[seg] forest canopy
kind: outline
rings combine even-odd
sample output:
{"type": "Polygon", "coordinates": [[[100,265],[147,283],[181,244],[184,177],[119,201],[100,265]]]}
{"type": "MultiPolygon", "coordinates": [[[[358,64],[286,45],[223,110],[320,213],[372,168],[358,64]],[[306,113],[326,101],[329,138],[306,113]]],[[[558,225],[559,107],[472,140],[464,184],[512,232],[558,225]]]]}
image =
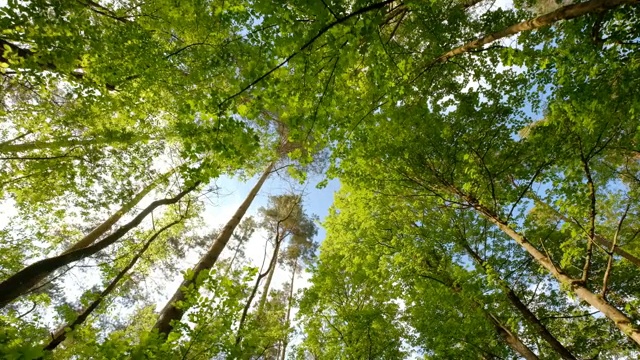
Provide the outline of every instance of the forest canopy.
{"type": "Polygon", "coordinates": [[[640,0],[382,0],[192,0],[0,0],[0,358],[13,359],[638,359],[640,348],[640,0]],[[308,195],[327,186],[335,194],[327,216],[319,217],[321,198],[308,195]],[[229,183],[248,185],[239,202],[223,204],[229,183]]]}

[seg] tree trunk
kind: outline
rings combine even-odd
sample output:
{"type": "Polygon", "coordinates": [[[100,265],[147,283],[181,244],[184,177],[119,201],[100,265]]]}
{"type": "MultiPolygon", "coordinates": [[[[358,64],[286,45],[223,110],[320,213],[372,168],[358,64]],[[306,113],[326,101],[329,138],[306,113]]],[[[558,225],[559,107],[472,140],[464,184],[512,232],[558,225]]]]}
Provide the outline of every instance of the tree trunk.
{"type": "MultiPolygon", "coordinates": [[[[264,277],[273,273],[272,269],[275,265],[277,257],[280,241],[277,240],[279,238],[279,234],[276,234],[276,246],[274,249],[269,265],[266,271],[258,274],[254,287],[243,309],[243,312],[239,324],[236,337],[236,346],[239,345],[242,340],[241,332],[243,328],[250,307],[256,294],[259,287],[261,281],[264,277]]],[[[258,313],[262,313],[262,308],[264,305],[261,300],[259,308],[258,313]]],[[[266,257],[266,251],[265,254],[266,257]]]]}
{"type": "Polygon", "coordinates": [[[272,162],[266,169],[256,184],[225,226],[207,252],[193,268],[193,277],[184,280],[159,314],[159,317],[153,328],[158,330],[159,334],[163,337],[167,336],[173,328],[172,321],[179,321],[182,317],[186,309],[181,309],[176,306],[177,302],[185,300],[185,293],[181,290],[191,286],[197,289],[198,285],[196,280],[201,272],[210,269],[215,263],[231,237],[235,229],[240,222],[255,197],[275,166],[275,162],[272,162]]]}
{"type": "Polygon", "coordinates": [[[142,247],[134,256],[130,261],[117,275],[110,283],[89,306],[79,312],[77,318],[71,322],[59,327],[52,335],[52,339],[44,348],[44,350],[52,351],[61,343],[66,339],[67,328],[73,330],[84,322],[88,317],[117,286],[119,282],[137,262],[152,243],[159,235],[171,227],[181,222],[182,218],[165,226],[151,236],[142,247]]]}
{"type": "Polygon", "coordinates": [[[515,352],[519,354],[523,357],[528,360],[537,360],[539,359],[537,355],[513,333],[504,325],[498,320],[496,316],[486,311],[485,312],[487,317],[493,325],[497,332],[503,339],[515,352]]]}
{"type": "MultiPolygon", "coordinates": [[[[528,360],[538,360],[537,355],[525,344],[520,340],[518,336],[514,333],[504,324],[498,319],[498,317],[485,308],[485,304],[476,299],[470,297],[466,297],[472,304],[475,308],[479,309],[492,325],[497,333],[505,342],[508,346],[518,354],[528,360]]],[[[441,284],[447,287],[451,291],[459,296],[464,297],[461,293],[462,289],[450,280],[446,279],[447,280],[436,280],[441,284]]]]}
{"type": "Polygon", "coordinates": [[[93,145],[120,143],[132,144],[138,142],[152,140],[151,137],[145,135],[143,136],[139,136],[127,138],[109,137],[104,137],[88,139],[73,139],[69,138],[65,139],[50,141],[36,141],[24,143],[14,144],[9,143],[0,145],[0,153],[15,153],[36,150],[67,148],[76,146],[93,145]]]}
{"type": "Polygon", "coordinates": [[[262,293],[258,308],[258,313],[261,313],[268,297],[268,294],[273,277],[273,275],[276,269],[280,246],[283,240],[281,236],[276,237],[275,245],[272,258],[268,267],[267,272],[268,276],[262,293]]]}
{"type": "MultiPolygon", "coordinates": [[[[292,273],[290,290],[288,300],[286,318],[285,317],[286,326],[289,327],[290,320],[290,316],[292,304],[293,292],[293,288],[297,267],[297,260],[295,260],[293,268],[292,273]]],[[[288,340],[286,337],[283,341],[281,356],[281,360],[285,360],[286,350],[288,344],[288,340]]]]}
{"type": "Polygon", "coordinates": [[[461,2],[460,0],[460,5],[466,10],[485,0],[462,0],[461,2]]]}
{"type": "Polygon", "coordinates": [[[432,66],[438,63],[443,63],[456,56],[479,48],[494,41],[514,35],[525,31],[529,31],[548,26],[562,20],[568,20],[593,13],[598,13],[627,4],[639,4],[640,0],[593,0],[585,2],[563,6],[552,12],[507,27],[497,32],[491,34],[485,35],[442,54],[438,57],[426,65],[424,70],[417,76],[419,76],[432,66]]]}
{"type": "Polygon", "coordinates": [[[488,310],[483,302],[472,296],[465,296],[460,285],[455,283],[450,277],[449,273],[438,272],[444,279],[439,279],[429,276],[422,276],[428,279],[432,280],[444,286],[456,295],[469,301],[473,307],[480,310],[493,326],[497,333],[506,343],[509,347],[521,356],[528,360],[538,360],[537,355],[522,342],[516,334],[512,332],[509,328],[500,321],[497,316],[492,313],[488,310]]]}
{"type": "Polygon", "coordinates": [[[477,202],[475,199],[466,196],[465,198],[478,212],[482,214],[527,251],[536,261],[540,265],[548,271],[564,286],[571,290],[580,298],[601,312],[608,318],[625,334],[640,345],[640,332],[633,324],[631,320],[623,313],[600,296],[592,292],[582,283],[577,279],[573,279],[567,275],[564,271],[556,266],[551,259],[530,243],[526,237],[518,233],[505,222],[490,210],[477,202]]]}
{"type": "Polygon", "coordinates": [[[199,184],[199,182],[192,186],[172,198],[154,201],[132,220],[101,241],[87,247],[53,257],[44,259],[36,262],[26,267],[17,273],[0,283],[0,309],[9,303],[25,293],[35,285],[43,278],[49,275],[58,269],[71,263],[92,255],[104,249],[117,241],[142,222],[143,219],[159,206],[173,204],[179,201],[186,195],[195,189],[199,184]]]}
{"type": "Polygon", "coordinates": [[[234,254],[227,268],[224,273],[225,278],[229,274],[236,259],[240,248],[238,247],[234,252],[234,254]]]}
{"type": "Polygon", "coordinates": [[[164,174],[147,186],[132,199],[126,203],[116,212],[105,221],[94,229],[83,238],[65,250],[63,254],[86,247],[94,243],[98,238],[104,234],[119,220],[127,213],[133,209],[141,200],[161,183],[167,179],[175,170],[175,169],[164,174]]]}
{"type": "MultiPolygon", "coordinates": [[[[61,253],[66,254],[86,247],[94,243],[99,237],[103,235],[123,216],[132,209],[151,191],[155,188],[163,181],[169,177],[175,170],[169,172],[164,174],[146,187],[132,199],[121,207],[117,212],[112,215],[104,222],[91,231],[91,232],[74,244],[61,253]]],[[[33,279],[34,287],[46,278],[48,274],[43,274],[36,278],[33,279]]]]}
{"type": "MultiPolygon", "coordinates": [[[[536,331],[551,347],[555,351],[565,360],[576,360],[575,356],[556,339],[528,307],[524,304],[513,290],[512,290],[504,279],[497,277],[497,280],[500,286],[506,294],[508,299],[511,303],[521,314],[525,319],[536,331]]],[[[463,242],[463,246],[469,254],[480,266],[485,271],[490,270],[491,266],[472,249],[464,239],[463,242]]]]}
{"type": "Polygon", "coordinates": [[[261,281],[267,273],[259,273],[251,293],[244,307],[236,334],[235,345],[238,346],[242,340],[241,332],[244,326],[249,309],[254,299],[258,289],[261,281]]]}

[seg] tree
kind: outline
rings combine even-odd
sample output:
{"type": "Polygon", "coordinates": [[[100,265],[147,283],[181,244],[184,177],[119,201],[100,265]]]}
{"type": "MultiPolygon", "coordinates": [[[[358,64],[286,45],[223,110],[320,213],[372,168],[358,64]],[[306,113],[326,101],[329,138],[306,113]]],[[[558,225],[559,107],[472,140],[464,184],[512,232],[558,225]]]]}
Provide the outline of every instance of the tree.
{"type": "MultiPolygon", "coordinates": [[[[282,322],[282,326],[288,330],[290,310],[293,294],[293,282],[298,261],[311,258],[315,249],[313,237],[318,232],[312,219],[305,212],[301,203],[302,198],[298,195],[269,196],[269,204],[267,208],[261,208],[262,220],[262,225],[273,240],[273,250],[266,269],[263,269],[267,253],[265,248],[265,256],[251,293],[246,302],[239,323],[236,338],[236,346],[239,347],[238,351],[245,357],[252,354],[252,350],[248,350],[256,344],[247,345],[242,342],[246,335],[244,327],[255,297],[262,280],[266,278],[262,294],[257,306],[255,317],[255,321],[261,322],[264,317],[270,317],[274,314],[266,314],[265,309],[274,272],[279,261],[286,263],[295,263],[289,288],[288,296],[283,292],[284,299],[280,299],[286,309],[286,315],[282,322]],[[283,259],[280,249],[282,245],[286,246],[283,259]]],[[[286,347],[286,339],[279,351],[284,355],[286,347]]]]}
{"type": "Polygon", "coordinates": [[[0,354],[9,358],[70,357],[198,359],[223,358],[381,358],[488,359],[503,358],[596,359],[638,358],[640,338],[639,184],[639,0],[517,1],[499,7],[487,1],[289,0],[285,5],[266,0],[180,3],[166,1],[35,1],[10,1],[0,9],[0,215],[0,264],[0,354]],[[323,172],[319,187],[336,178],[342,187],[323,226],[328,231],[314,263],[313,220],[300,209],[300,223],[290,223],[277,209],[270,220],[273,251],[268,267],[257,272],[244,258],[243,245],[254,235],[255,224],[240,225],[263,182],[277,167],[303,182],[315,169],[323,172]],[[203,235],[205,203],[192,192],[221,176],[249,175],[268,168],[227,225],[213,236],[203,235]],[[195,254],[204,254],[157,318],[154,301],[167,281],[145,287],[148,274],[165,274],[168,279],[195,254]],[[139,245],[172,221],[165,217],[188,198],[195,206],[181,237],[173,236],[182,225],[165,230],[139,258],[139,245]],[[42,352],[51,340],[48,319],[57,318],[74,328],[53,354],[42,352]],[[304,264],[311,273],[311,284],[297,301],[293,285],[304,264]],[[279,264],[291,271],[290,285],[273,291],[271,279],[279,264]],[[291,347],[291,324],[296,324],[303,342],[291,347]],[[256,311],[249,311],[265,279],[256,311]],[[315,162],[324,156],[330,168],[315,162]],[[290,319],[298,306],[299,322],[290,319]]]}
{"type": "Polygon", "coordinates": [[[148,249],[153,242],[165,231],[178,224],[184,220],[184,215],[162,227],[150,236],[145,242],[137,253],[132,257],[130,261],[98,296],[90,305],[78,312],[76,319],[71,322],[60,327],[52,335],[51,340],[44,348],[44,350],[52,351],[62,342],[66,339],[67,329],[73,330],[84,322],[87,318],[113,291],[117,287],[119,283],[136,264],[148,249]]]}
{"type": "Polygon", "coordinates": [[[211,268],[216,262],[220,254],[223,250],[255,197],[273,169],[275,163],[271,163],[265,170],[250,192],[224,227],[211,246],[192,270],[192,274],[184,279],[180,286],[161,311],[154,327],[152,328],[157,329],[158,333],[165,337],[170,333],[174,326],[173,322],[180,320],[186,309],[182,308],[181,303],[185,298],[185,290],[190,288],[197,289],[199,285],[197,280],[200,275],[211,268]]]}
{"type": "Polygon", "coordinates": [[[179,201],[186,195],[193,191],[200,183],[196,183],[190,187],[171,198],[154,201],[132,220],[99,242],[95,244],[56,256],[38,261],[32,264],[0,283],[0,289],[4,292],[0,299],[0,304],[4,306],[24,293],[37,284],[37,282],[61,267],[70,263],[92,255],[104,249],[117,241],[128,232],[135,227],[149,214],[156,208],[163,205],[173,204],[179,201]]]}

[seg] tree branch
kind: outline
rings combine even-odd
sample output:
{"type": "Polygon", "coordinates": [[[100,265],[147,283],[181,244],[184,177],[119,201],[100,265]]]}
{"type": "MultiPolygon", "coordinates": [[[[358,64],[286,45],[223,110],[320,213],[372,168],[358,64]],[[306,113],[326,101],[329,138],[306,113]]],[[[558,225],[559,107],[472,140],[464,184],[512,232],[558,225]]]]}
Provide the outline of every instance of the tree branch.
{"type": "Polygon", "coordinates": [[[354,17],[356,17],[370,11],[377,10],[394,1],[395,0],[386,0],[381,2],[372,4],[355,11],[352,13],[336,20],[326,25],[318,31],[318,33],[305,43],[296,51],[293,52],[277,65],[269,70],[261,76],[254,80],[234,94],[223,100],[218,106],[220,109],[225,104],[245,92],[283,66],[296,56],[314,43],[320,37],[334,27],[347,21],[354,17]]]}
{"type": "Polygon", "coordinates": [[[608,255],[608,260],[607,265],[603,279],[602,294],[603,299],[606,299],[608,281],[609,279],[613,263],[613,256],[614,252],[623,223],[629,211],[632,202],[628,202],[624,212],[618,223],[608,255]]]}

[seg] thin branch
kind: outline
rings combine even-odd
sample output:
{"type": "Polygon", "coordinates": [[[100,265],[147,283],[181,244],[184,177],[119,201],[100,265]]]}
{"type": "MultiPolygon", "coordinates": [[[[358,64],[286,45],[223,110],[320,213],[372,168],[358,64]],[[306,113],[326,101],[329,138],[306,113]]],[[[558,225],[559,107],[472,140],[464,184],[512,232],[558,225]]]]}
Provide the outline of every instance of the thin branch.
{"type": "MultiPolygon", "coordinates": [[[[550,162],[549,162],[542,164],[536,171],[531,179],[527,185],[519,195],[517,199],[512,206],[506,219],[507,223],[510,220],[514,210],[528,191],[530,190],[537,177],[542,171],[542,169],[546,166],[550,164],[550,162]]],[[[513,182],[516,187],[517,187],[517,185],[514,180],[513,182]]]]}
{"type": "Polygon", "coordinates": [[[555,319],[564,319],[577,318],[591,316],[596,314],[600,312],[601,311],[597,311],[593,312],[579,315],[567,315],[551,316],[541,317],[540,320],[555,319]]]}
{"type": "Polygon", "coordinates": [[[37,306],[37,302],[35,301],[33,301],[33,305],[32,306],[29,310],[22,314],[18,316],[17,315],[17,319],[20,319],[27,315],[35,310],[37,306]]]}
{"type": "Polygon", "coordinates": [[[326,0],[321,0],[325,7],[332,15],[335,19],[336,20],[340,20],[340,17],[336,15],[336,14],[329,6],[325,1],[326,0]]]}
{"type": "Polygon", "coordinates": [[[399,27],[409,11],[406,8],[402,13],[400,18],[397,22],[392,31],[389,38],[386,43],[388,44],[393,38],[399,27]]]}
{"type": "Polygon", "coordinates": [[[582,143],[580,146],[581,161],[586,176],[590,202],[589,207],[589,226],[587,248],[586,247],[587,252],[583,268],[581,281],[586,284],[589,274],[592,259],[593,249],[593,245],[595,241],[595,228],[596,206],[596,192],[589,164],[588,158],[584,156],[582,149],[582,143]]]}
{"type": "Polygon", "coordinates": [[[0,141],[0,146],[9,144],[15,141],[25,137],[33,133],[31,131],[27,131],[26,133],[17,136],[17,137],[1,142],[0,141]]]}
{"type": "Polygon", "coordinates": [[[346,16],[336,20],[328,24],[321,29],[320,29],[318,33],[305,43],[296,51],[293,52],[277,65],[269,70],[261,76],[254,80],[237,92],[223,100],[218,106],[220,109],[225,104],[231,100],[242,94],[283,66],[296,56],[314,43],[320,37],[334,27],[343,23],[353,18],[373,10],[377,10],[396,0],[385,0],[385,1],[369,5],[358,10],[346,16]]]}
{"type": "Polygon", "coordinates": [[[79,0],[77,2],[85,6],[90,10],[94,12],[105,16],[126,24],[131,22],[125,18],[116,15],[112,10],[105,7],[91,0],[84,0],[87,2],[85,3],[79,0]]]}
{"type": "Polygon", "coordinates": [[[606,300],[607,288],[608,282],[610,275],[613,263],[613,256],[615,248],[617,244],[620,232],[624,221],[629,211],[632,202],[628,202],[624,212],[618,223],[608,255],[608,260],[606,270],[603,279],[602,293],[602,298],[606,300]]]}

